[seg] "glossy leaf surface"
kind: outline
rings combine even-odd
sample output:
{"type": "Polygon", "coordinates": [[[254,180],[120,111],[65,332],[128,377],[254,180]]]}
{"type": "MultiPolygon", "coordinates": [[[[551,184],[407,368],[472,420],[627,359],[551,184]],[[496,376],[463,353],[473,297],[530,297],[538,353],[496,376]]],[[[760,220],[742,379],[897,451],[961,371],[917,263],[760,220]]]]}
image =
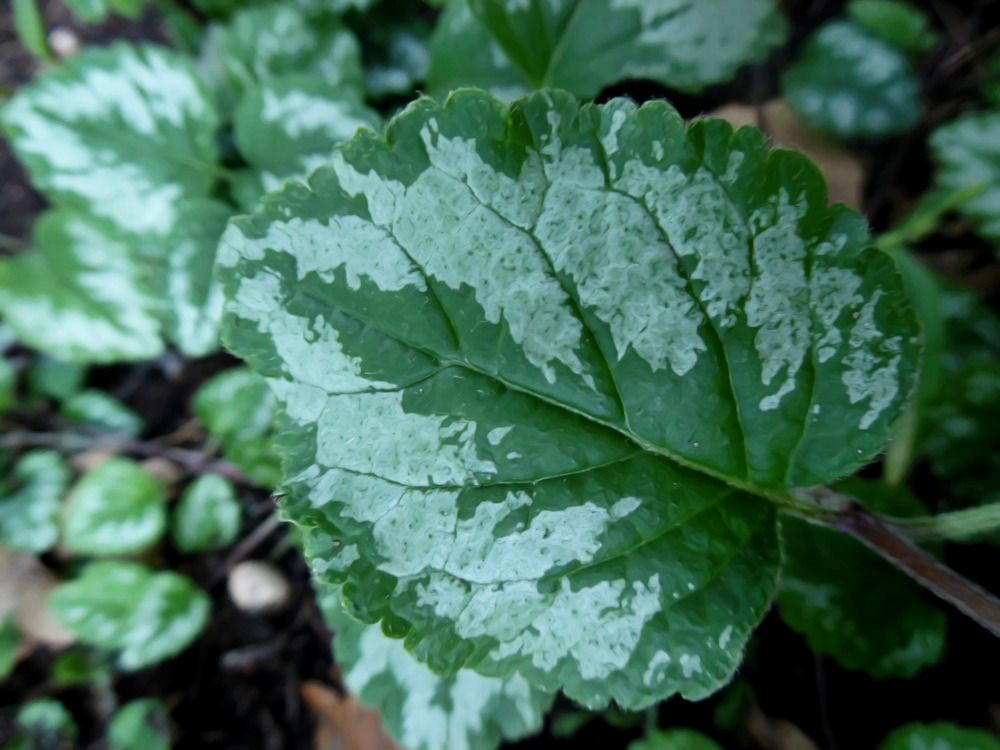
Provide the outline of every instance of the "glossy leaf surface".
{"type": "Polygon", "coordinates": [[[762,57],[785,37],[785,21],[772,0],[700,0],[696,3],[674,0],[526,0],[522,3],[499,0],[458,0],[447,5],[433,35],[428,83],[431,91],[443,94],[465,85],[486,88],[506,100],[539,88],[559,87],[582,97],[594,97],[603,87],[625,78],[651,79],[678,90],[693,91],[728,80],[740,66],[762,57]]]}
{"type": "Polygon", "coordinates": [[[465,91],[441,105],[421,99],[391,123],[385,141],[365,130],[337,149],[332,164],[315,171],[308,187],[292,183],[266,198],[255,216],[234,221],[219,252],[219,273],[227,293],[227,345],[269,379],[285,415],[287,515],[307,528],[307,550],[324,579],[342,583],[354,616],[383,625],[438,672],[470,666],[489,676],[520,675],[590,705],[642,706],[678,691],[694,699],[726,683],[739,661],[743,644],[771,600],[778,562],[774,508],[758,497],[848,474],[875,455],[911,389],[920,340],[891,259],[870,249],[861,217],[842,207],[827,207],[822,179],[802,155],[768,152],[760,132],[702,120],[688,128],[664,102],[637,108],[623,100],[581,108],[569,95],[541,93],[507,107],[483,92],[465,91]]]}

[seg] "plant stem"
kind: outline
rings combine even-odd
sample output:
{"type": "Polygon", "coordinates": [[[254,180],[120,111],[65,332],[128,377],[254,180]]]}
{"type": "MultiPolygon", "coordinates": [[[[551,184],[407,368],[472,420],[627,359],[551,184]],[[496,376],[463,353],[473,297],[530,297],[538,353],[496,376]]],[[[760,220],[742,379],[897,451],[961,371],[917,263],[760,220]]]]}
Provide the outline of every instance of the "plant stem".
{"type": "Polygon", "coordinates": [[[891,525],[895,530],[916,541],[933,540],[964,540],[1000,530],[1000,503],[993,503],[982,506],[931,516],[912,518],[884,518],[885,522],[891,525]]]}
{"type": "Polygon", "coordinates": [[[104,450],[135,454],[147,457],[161,457],[171,461],[192,475],[217,474],[235,482],[248,485],[253,484],[236,466],[226,461],[209,459],[200,452],[161,444],[114,433],[97,433],[89,434],[44,432],[14,431],[0,437],[0,449],[49,448],[66,452],[81,452],[89,450],[104,450]]]}
{"type": "Polygon", "coordinates": [[[894,522],[874,515],[857,502],[851,501],[848,505],[825,522],[828,526],[851,535],[926,587],[937,596],[951,604],[995,635],[1000,637],[1000,600],[959,574],[951,570],[917,547],[894,527],[894,522]]]}

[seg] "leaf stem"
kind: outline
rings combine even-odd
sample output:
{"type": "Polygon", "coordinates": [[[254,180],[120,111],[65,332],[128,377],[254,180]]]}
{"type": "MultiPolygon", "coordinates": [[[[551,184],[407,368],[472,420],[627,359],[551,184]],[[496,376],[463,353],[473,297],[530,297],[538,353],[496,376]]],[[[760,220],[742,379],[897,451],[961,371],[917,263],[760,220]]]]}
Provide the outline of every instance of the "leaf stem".
{"type": "Polygon", "coordinates": [[[919,582],[940,598],[951,604],[995,635],[1000,637],[1000,600],[996,597],[936,560],[903,536],[894,526],[895,522],[872,514],[853,499],[848,505],[829,519],[825,525],[849,534],[919,582]]]}
{"type": "Polygon", "coordinates": [[[1000,530],[1000,503],[993,503],[977,507],[930,516],[911,518],[887,518],[883,519],[897,531],[916,541],[933,540],[946,540],[961,541],[1000,530]]]}

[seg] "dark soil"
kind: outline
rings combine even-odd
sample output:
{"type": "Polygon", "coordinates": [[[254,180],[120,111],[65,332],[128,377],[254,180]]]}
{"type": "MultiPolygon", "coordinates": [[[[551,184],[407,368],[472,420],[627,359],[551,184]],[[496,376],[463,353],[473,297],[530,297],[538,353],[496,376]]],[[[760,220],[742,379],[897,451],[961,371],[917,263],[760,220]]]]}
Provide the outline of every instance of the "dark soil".
{"type": "MultiPolygon", "coordinates": [[[[170,708],[179,748],[273,749],[310,747],[317,720],[299,696],[301,683],[314,679],[338,686],[329,646],[331,637],[317,609],[304,564],[282,528],[268,530],[275,503],[261,492],[244,486],[245,526],[240,541],[220,552],[182,557],[166,543],[156,553],[159,563],[192,577],[213,596],[213,619],[206,633],[180,657],[135,674],[116,674],[111,690],[120,703],[140,697],[158,697],[170,708]],[[295,593],[289,610],[275,617],[249,616],[236,609],[225,591],[225,572],[243,558],[275,560],[289,576],[295,593]]],[[[948,720],[1000,730],[1000,649],[992,636],[949,608],[949,638],[945,659],[914,679],[877,681],[816,654],[771,611],[753,640],[735,687],[696,704],[674,699],[659,706],[660,726],[694,726],[729,746],[790,750],[770,716],[798,727],[821,748],[847,750],[874,748],[889,730],[911,721],[948,720]]],[[[936,126],[977,105],[977,84],[989,52],[1000,44],[1000,2],[932,0],[923,4],[946,30],[947,40],[925,57],[921,67],[927,84],[924,121],[912,134],[862,151],[869,168],[863,210],[877,232],[899,219],[933,178],[926,137],[936,126]]],[[[189,397],[206,378],[235,361],[223,354],[193,363],[166,361],[133,367],[97,368],[89,384],[110,391],[141,412],[148,426],[148,440],[181,433],[190,420],[189,397]]],[[[696,97],[681,95],[644,82],[627,82],[605,92],[603,97],[667,98],[686,116],[695,116],[732,102],[760,104],[778,94],[778,76],[810,30],[842,10],[843,2],[791,0],[784,3],[793,24],[789,43],[765,63],[742,72],[734,82],[708,90],[696,97]]],[[[110,712],[98,693],[83,687],[59,688],[48,679],[54,655],[40,650],[20,663],[12,677],[0,684],[0,745],[12,708],[28,699],[46,696],[62,699],[81,725],[81,746],[98,747],[110,712]]],[[[1000,267],[992,250],[955,219],[918,249],[928,263],[978,292],[995,305],[1000,299],[1000,267]]],[[[26,239],[45,201],[28,185],[23,172],[0,141],[0,235],[26,239]]],[[[60,25],[76,28],[84,42],[102,43],[112,39],[161,39],[164,33],[152,13],[136,22],[117,20],[99,27],[79,27],[60,2],[43,2],[48,28],[60,25]]],[[[525,748],[575,747],[583,736],[594,747],[622,748],[641,733],[642,718],[608,721],[598,716],[576,737],[560,740],[548,730],[516,745],[525,748]]],[[[0,12],[0,87],[13,88],[29,80],[38,66],[12,31],[9,3],[0,12]]],[[[1000,591],[995,546],[955,544],[946,550],[946,562],[991,590],[1000,591]]],[[[560,698],[548,726],[578,708],[560,698]]],[[[915,488],[932,507],[940,488],[929,485],[915,488]]],[[[194,449],[203,437],[196,430],[187,439],[194,449]]]]}

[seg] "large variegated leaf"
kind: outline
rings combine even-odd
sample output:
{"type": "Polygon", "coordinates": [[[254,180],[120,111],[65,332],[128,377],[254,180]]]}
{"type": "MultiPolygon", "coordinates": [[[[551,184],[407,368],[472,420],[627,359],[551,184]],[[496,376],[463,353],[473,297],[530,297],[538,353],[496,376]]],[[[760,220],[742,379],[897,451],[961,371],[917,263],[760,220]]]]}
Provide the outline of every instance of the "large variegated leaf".
{"type": "Polygon", "coordinates": [[[506,679],[485,677],[471,670],[463,670],[449,677],[438,676],[407,652],[402,642],[385,636],[378,626],[361,624],[347,616],[342,607],[340,587],[317,584],[321,609],[325,618],[335,632],[334,642],[335,658],[342,669],[346,686],[363,701],[380,708],[384,725],[405,750],[494,750],[504,739],[513,740],[538,731],[555,694],[539,691],[518,675],[506,679]]]}
{"type": "Polygon", "coordinates": [[[828,207],[820,173],[801,154],[767,151],[761,132],[703,120],[689,127],[662,101],[637,108],[624,100],[580,108],[568,94],[543,92],[506,106],[483,92],[462,91],[442,105],[420,99],[390,124],[385,139],[361,130],[303,185],[292,183],[267,197],[253,217],[234,220],[220,247],[218,271],[227,295],[227,344],[269,380],[285,411],[287,515],[304,526],[315,570],[330,582],[342,582],[354,616],[382,624],[438,672],[470,667],[490,676],[520,675],[588,704],[644,705],[676,692],[700,698],[727,682],[773,593],[779,556],[773,504],[787,488],[825,482],[853,471],[876,455],[913,385],[919,333],[891,259],[869,247],[862,218],[842,206],[828,207]]]}
{"type": "Polygon", "coordinates": [[[772,0],[545,0],[457,0],[448,5],[432,40],[428,82],[432,91],[443,93],[467,84],[487,88],[506,99],[543,87],[560,87],[582,97],[592,97],[609,84],[628,78],[652,79],[676,89],[695,91],[729,79],[739,67],[762,56],[785,37],[785,21],[772,0]]]}

